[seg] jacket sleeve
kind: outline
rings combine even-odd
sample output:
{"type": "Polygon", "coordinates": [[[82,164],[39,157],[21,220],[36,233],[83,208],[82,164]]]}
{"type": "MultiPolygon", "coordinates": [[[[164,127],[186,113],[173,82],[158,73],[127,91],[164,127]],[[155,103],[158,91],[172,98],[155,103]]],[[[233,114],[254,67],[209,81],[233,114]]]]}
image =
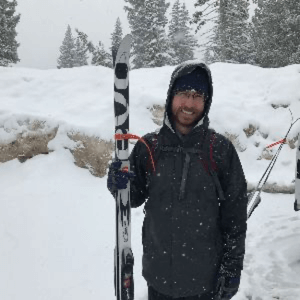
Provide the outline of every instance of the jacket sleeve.
{"type": "Polygon", "coordinates": [[[147,179],[148,173],[147,168],[147,164],[149,156],[146,146],[142,142],[138,141],[135,145],[131,153],[129,158],[130,164],[130,171],[134,172],[135,176],[131,179],[130,184],[131,182],[130,189],[130,201],[133,208],[141,206],[145,201],[148,197],[147,179]]]}
{"type": "Polygon", "coordinates": [[[221,178],[221,184],[224,192],[225,200],[221,202],[220,207],[221,228],[223,241],[223,255],[220,273],[225,276],[236,277],[240,276],[243,265],[245,250],[245,244],[247,225],[247,185],[245,177],[237,152],[231,142],[227,140],[225,143],[227,147],[226,156],[223,160],[224,166],[221,178]]]}

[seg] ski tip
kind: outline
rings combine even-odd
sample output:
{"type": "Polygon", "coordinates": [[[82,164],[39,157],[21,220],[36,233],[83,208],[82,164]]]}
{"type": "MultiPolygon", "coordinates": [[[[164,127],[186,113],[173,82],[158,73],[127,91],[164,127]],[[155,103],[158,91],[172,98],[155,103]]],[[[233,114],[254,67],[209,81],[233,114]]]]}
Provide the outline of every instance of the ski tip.
{"type": "Polygon", "coordinates": [[[131,34],[127,34],[122,40],[120,45],[119,48],[118,53],[120,49],[130,49],[132,41],[132,36],[131,34]]]}
{"type": "Polygon", "coordinates": [[[132,38],[131,34],[127,34],[122,40],[118,50],[117,53],[115,62],[115,68],[118,63],[124,63],[128,65],[129,63],[130,50],[131,46],[132,38]]]}
{"type": "Polygon", "coordinates": [[[128,43],[131,44],[132,40],[132,35],[130,34],[128,34],[123,38],[122,43],[123,41],[128,43]]]}

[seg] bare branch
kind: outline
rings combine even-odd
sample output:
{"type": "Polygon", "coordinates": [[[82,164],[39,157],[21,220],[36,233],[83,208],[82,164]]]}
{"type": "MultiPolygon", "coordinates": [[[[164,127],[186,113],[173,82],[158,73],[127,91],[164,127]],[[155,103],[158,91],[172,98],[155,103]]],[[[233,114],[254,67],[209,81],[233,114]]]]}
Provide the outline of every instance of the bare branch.
{"type": "MultiPolygon", "coordinates": [[[[211,3],[201,12],[203,13],[210,7],[214,4],[212,3],[211,3]]],[[[216,10],[216,9],[215,8],[215,10],[216,10]]]]}
{"type": "Polygon", "coordinates": [[[208,36],[205,38],[210,38],[214,36],[214,34],[212,34],[208,36]]]}
{"type": "Polygon", "coordinates": [[[205,17],[216,11],[217,10],[211,10],[211,11],[204,15],[201,15],[201,17],[205,17]]]}
{"type": "Polygon", "coordinates": [[[213,41],[209,41],[204,44],[201,44],[200,47],[206,46],[207,45],[213,43],[213,41]]]}
{"type": "Polygon", "coordinates": [[[213,17],[209,19],[205,20],[205,22],[206,22],[217,19],[217,16],[213,17]]]}
{"type": "Polygon", "coordinates": [[[199,52],[205,52],[209,49],[205,48],[207,49],[197,50],[199,52]]]}
{"type": "Polygon", "coordinates": [[[200,35],[198,35],[198,38],[200,38],[213,31],[213,29],[211,29],[205,32],[200,35]]]}

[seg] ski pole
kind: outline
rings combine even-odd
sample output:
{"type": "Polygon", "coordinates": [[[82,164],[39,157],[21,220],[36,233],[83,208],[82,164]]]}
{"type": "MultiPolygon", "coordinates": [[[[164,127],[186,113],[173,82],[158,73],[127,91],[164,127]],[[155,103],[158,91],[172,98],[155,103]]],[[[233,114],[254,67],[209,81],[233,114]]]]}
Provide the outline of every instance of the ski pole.
{"type": "Polygon", "coordinates": [[[275,145],[280,144],[280,145],[277,151],[273,157],[271,161],[266,170],[262,176],[258,184],[253,192],[251,192],[248,198],[247,211],[247,218],[249,219],[253,212],[259,204],[261,201],[260,195],[262,190],[266,183],[274,166],[276,162],[289,133],[291,129],[294,125],[300,118],[293,122],[293,115],[292,118],[292,122],[284,138],[281,140],[273,144],[267,146],[266,148],[270,148],[275,145]]]}

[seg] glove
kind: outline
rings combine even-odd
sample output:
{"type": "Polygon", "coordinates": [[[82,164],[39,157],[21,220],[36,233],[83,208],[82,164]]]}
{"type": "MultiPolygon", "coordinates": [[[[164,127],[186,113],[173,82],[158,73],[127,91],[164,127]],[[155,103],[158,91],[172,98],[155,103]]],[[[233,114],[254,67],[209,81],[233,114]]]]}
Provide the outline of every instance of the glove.
{"type": "Polygon", "coordinates": [[[121,171],[120,169],[122,162],[119,160],[114,160],[110,165],[109,167],[107,183],[107,187],[113,196],[114,196],[117,191],[118,190],[122,189],[126,189],[129,179],[134,177],[136,175],[132,172],[121,171]]]}
{"type": "Polygon", "coordinates": [[[294,205],[294,210],[297,211],[299,211],[300,209],[300,204],[299,202],[298,204],[296,199],[294,205]]]}
{"type": "Polygon", "coordinates": [[[240,277],[231,277],[219,276],[218,278],[216,290],[218,291],[214,300],[228,300],[232,298],[237,292],[239,287],[240,281],[240,277]]]}

